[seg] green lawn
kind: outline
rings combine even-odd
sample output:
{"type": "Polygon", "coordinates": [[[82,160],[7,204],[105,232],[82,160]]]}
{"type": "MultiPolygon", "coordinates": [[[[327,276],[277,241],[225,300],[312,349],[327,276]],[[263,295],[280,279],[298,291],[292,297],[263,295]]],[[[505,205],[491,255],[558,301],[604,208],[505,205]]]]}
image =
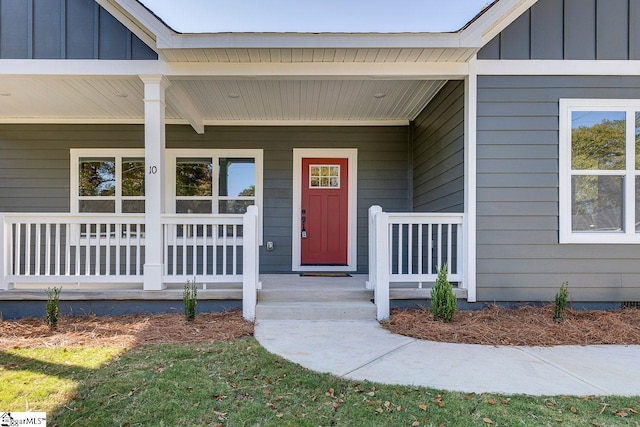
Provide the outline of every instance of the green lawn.
{"type": "Polygon", "coordinates": [[[482,395],[455,393],[423,388],[390,386],[343,380],[327,375],[316,374],[268,353],[251,337],[223,343],[183,345],[160,345],[141,347],[123,354],[117,348],[47,349],[20,349],[0,352],[0,410],[23,411],[27,408],[36,411],[47,411],[49,424],[61,426],[208,426],[212,425],[235,426],[305,425],[314,426],[415,426],[419,425],[474,426],[585,426],[640,425],[640,398],[604,397],[583,398],[482,395]]]}

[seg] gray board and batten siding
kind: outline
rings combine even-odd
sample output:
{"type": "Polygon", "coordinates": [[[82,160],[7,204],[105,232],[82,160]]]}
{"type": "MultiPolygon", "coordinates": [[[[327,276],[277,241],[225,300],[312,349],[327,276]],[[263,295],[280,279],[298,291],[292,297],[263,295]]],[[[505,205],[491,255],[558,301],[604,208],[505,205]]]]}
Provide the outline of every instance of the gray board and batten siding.
{"type": "Polygon", "coordinates": [[[158,60],[158,55],[120,22],[93,0],[0,0],[0,59],[93,59],[116,60],[158,60]]]}
{"type": "Polygon", "coordinates": [[[412,123],[413,210],[417,212],[464,212],[464,81],[449,81],[444,86],[412,123]]]}
{"type": "MultiPolygon", "coordinates": [[[[199,135],[188,126],[168,125],[166,134],[167,148],[203,148],[264,149],[264,241],[273,241],[275,246],[273,252],[261,248],[260,268],[262,273],[291,272],[293,148],[358,148],[358,272],[365,273],[368,267],[368,226],[367,209],[377,203],[386,211],[410,211],[408,195],[408,126],[380,127],[207,127],[205,134],[199,135]]],[[[68,212],[70,204],[70,148],[144,148],[144,128],[140,125],[0,125],[0,212],[68,212]]]]}
{"type": "Polygon", "coordinates": [[[640,60],[640,0],[540,0],[480,50],[477,59],[504,59],[508,60],[529,59],[554,60],[640,60]]]}
{"type": "Polygon", "coordinates": [[[640,301],[640,245],[618,244],[559,244],[558,204],[559,200],[558,156],[559,138],[559,98],[640,99],[640,77],[512,76],[479,76],[478,81],[477,163],[477,293],[479,301],[550,301],[562,282],[568,281],[573,301],[640,301]]]}

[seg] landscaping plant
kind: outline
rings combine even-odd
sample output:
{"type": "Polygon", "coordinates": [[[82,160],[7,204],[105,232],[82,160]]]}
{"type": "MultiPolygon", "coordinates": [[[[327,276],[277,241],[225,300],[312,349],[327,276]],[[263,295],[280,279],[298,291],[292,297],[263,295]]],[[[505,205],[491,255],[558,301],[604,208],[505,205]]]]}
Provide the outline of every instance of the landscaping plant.
{"type": "Polygon", "coordinates": [[[197,287],[194,279],[193,281],[189,281],[185,284],[183,296],[184,310],[186,320],[190,322],[194,320],[196,311],[197,301],[197,287]]]}
{"type": "Polygon", "coordinates": [[[46,310],[45,321],[49,328],[52,330],[56,329],[59,317],[59,297],[61,288],[54,287],[52,288],[47,288],[46,292],[48,297],[46,306],[46,310]]]}
{"type": "Polygon", "coordinates": [[[555,301],[554,314],[553,319],[557,322],[562,322],[564,319],[564,311],[567,305],[569,291],[568,293],[568,282],[563,282],[559,290],[555,296],[555,301]]]}
{"type": "Polygon", "coordinates": [[[447,264],[445,263],[439,270],[435,286],[431,289],[431,310],[435,320],[440,320],[450,323],[457,308],[456,305],[457,300],[451,285],[447,279],[447,264]]]}

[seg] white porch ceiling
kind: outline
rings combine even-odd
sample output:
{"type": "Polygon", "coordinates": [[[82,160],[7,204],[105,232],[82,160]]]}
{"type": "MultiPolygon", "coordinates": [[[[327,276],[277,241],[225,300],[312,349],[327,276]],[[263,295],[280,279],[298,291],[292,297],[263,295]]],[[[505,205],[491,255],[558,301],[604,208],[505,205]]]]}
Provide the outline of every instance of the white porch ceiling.
{"type": "MultiPolygon", "coordinates": [[[[168,123],[186,123],[187,119],[183,103],[185,94],[198,116],[207,124],[238,122],[350,122],[357,123],[405,121],[413,120],[444,84],[442,80],[321,80],[204,79],[174,80],[167,90],[167,104],[166,117],[168,123]]],[[[87,123],[142,123],[144,117],[143,82],[137,77],[99,78],[5,77],[0,80],[0,122],[87,123]]]]}

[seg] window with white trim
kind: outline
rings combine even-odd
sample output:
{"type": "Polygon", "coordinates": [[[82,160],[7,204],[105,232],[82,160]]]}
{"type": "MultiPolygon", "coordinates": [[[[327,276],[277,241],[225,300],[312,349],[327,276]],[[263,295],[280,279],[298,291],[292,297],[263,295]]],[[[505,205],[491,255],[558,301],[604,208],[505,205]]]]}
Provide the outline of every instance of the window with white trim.
{"type": "Polygon", "coordinates": [[[76,213],[144,213],[145,187],[144,150],[140,149],[71,149],[71,212],[76,213]]]}
{"type": "Polygon", "coordinates": [[[640,100],[584,100],[561,99],[560,107],[560,243],[640,243],[640,100]]]}
{"type": "Polygon", "coordinates": [[[211,214],[242,214],[246,212],[248,206],[255,205],[260,209],[262,202],[262,150],[251,150],[235,149],[233,150],[168,150],[169,156],[168,166],[170,170],[168,174],[168,184],[172,190],[173,196],[167,209],[176,213],[211,214]]]}

